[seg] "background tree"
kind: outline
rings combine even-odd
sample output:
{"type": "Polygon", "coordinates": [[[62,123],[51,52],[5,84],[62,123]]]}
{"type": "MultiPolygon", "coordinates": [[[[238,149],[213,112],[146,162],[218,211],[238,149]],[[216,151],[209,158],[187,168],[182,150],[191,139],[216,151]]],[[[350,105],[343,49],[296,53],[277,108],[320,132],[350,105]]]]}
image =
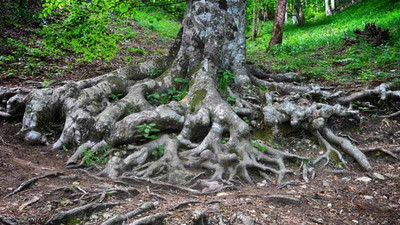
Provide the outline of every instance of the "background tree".
{"type": "Polygon", "coordinates": [[[273,45],[280,44],[282,43],[284,27],[285,17],[286,10],[287,0],[277,0],[277,3],[275,15],[273,29],[272,35],[269,43],[269,47],[267,48],[271,48],[273,45]]]}

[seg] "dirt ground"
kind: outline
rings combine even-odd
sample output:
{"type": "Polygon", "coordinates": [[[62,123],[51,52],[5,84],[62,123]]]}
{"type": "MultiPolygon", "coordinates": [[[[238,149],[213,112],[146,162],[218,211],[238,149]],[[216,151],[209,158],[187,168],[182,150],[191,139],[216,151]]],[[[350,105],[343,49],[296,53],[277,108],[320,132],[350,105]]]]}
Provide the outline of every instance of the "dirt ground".
{"type": "MultiPolygon", "coordinates": [[[[347,171],[339,168],[333,162],[324,168],[316,168],[316,177],[306,184],[299,175],[286,178],[287,185],[278,188],[273,182],[261,181],[253,185],[240,185],[234,190],[227,190],[211,195],[196,195],[143,183],[131,185],[139,191],[128,194],[105,195],[103,202],[120,202],[118,206],[88,215],[70,224],[98,224],[115,215],[129,212],[137,208],[145,202],[158,201],[159,205],[156,209],[128,220],[131,222],[148,214],[167,213],[166,224],[193,224],[193,212],[197,210],[205,211],[209,219],[209,224],[243,224],[237,217],[240,213],[254,218],[257,224],[400,224],[400,162],[392,157],[378,152],[367,154],[374,170],[370,173],[363,172],[357,164],[349,160],[350,167],[347,171]],[[299,202],[289,202],[273,201],[273,195],[282,195],[299,199],[299,202]],[[176,205],[188,201],[198,202],[172,209],[176,205]]],[[[79,169],[66,169],[64,164],[73,151],[56,151],[47,146],[31,146],[24,143],[17,133],[21,125],[20,121],[8,122],[0,119],[0,215],[17,224],[43,224],[56,213],[98,200],[88,197],[97,190],[125,186],[126,184],[106,179],[100,180],[90,174],[94,174],[98,169],[88,168],[89,174],[79,169]],[[15,195],[4,198],[22,183],[30,178],[54,172],[62,172],[62,176],[41,179],[15,195]]],[[[387,145],[389,150],[398,147],[400,136],[400,124],[398,118],[382,119],[370,112],[363,112],[362,121],[356,126],[350,126],[348,121],[339,121],[333,126],[336,130],[340,127],[343,135],[347,135],[362,148],[387,145]]],[[[312,146],[314,141],[305,137],[290,140],[290,145],[298,147],[299,151],[310,142],[312,146]]],[[[286,148],[285,143],[281,143],[280,147],[286,148]]]]}

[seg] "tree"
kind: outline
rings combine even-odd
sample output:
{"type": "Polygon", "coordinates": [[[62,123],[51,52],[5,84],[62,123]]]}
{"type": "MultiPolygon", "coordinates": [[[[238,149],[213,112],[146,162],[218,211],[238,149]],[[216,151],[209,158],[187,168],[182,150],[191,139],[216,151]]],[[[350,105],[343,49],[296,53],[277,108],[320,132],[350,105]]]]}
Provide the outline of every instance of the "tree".
{"type": "Polygon", "coordinates": [[[293,18],[294,24],[296,23],[300,26],[304,26],[305,22],[304,7],[304,0],[294,0],[293,3],[293,18]]]}
{"type": "Polygon", "coordinates": [[[326,16],[329,16],[333,14],[332,11],[332,9],[330,5],[330,1],[329,0],[325,0],[325,12],[326,16]]]}
{"type": "Polygon", "coordinates": [[[284,28],[285,16],[286,10],[287,0],[277,0],[277,4],[276,9],[272,35],[269,43],[269,47],[267,48],[271,48],[273,45],[280,44],[282,43],[283,33],[284,28]]]}
{"type": "MultiPolygon", "coordinates": [[[[126,67],[102,76],[40,89],[29,90],[22,88],[0,88],[1,116],[6,117],[17,117],[24,111],[21,132],[26,142],[34,143],[47,143],[46,130],[54,124],[63,124],[62,133],[53,145],[54,150],[66,146],[76,150],[66,163],[71,166],[79,164],[79,160],[87,151],[105,154],[110,147],[121,153],[114,155],[100,175],[114,178],[122,176],[139,180],[143,178],[161,180],[176,184],[193,184],[192,188],[201,189],[205,192],[217,191],[238,178],[250,183],[259,177],[270,180],[269,174],[277,174],[277,185],[282,182],[286,174],[294,172],[285,165],[286,160],[301,160],[304,180],[313,170],[313,166],[323,160],[329,161],[330,154],[336,154],[340,163],[347,166],[341,154],[334,146],[338,147],[351,156],[366,170],[372,169],[363,153],[346,139],[335,135],[326,123],[331,116],[355,116],[357,112],[345,106],[365,96],[383,94],[386,98],[395,93],[387,91],[390,87],[382,85],[376,89],[337,98],[342,93],[331,93],[315,85],[299,86],[291,83],[299,78],[284,74],[270,76],[258,67],[246,64],[246,44],[245,31],[246,15],[245,0],[219,0],[195,1],[189,0],[187,6],[182,27],[168,55],[160,59],[126,67]],[[272,129],[274,135],[278,135],[280,125],[285,123],[312,133],[326,150],[324,154],[312,159],[276,149],[259,140],[254,139],[251,129],[262,128],[272,129]],[[278,95],[260,90],[257,86],[273,89],[278,95]],[[332,105],[315,101],[319,99],[337,103],[332,105]],[[267,81],[259,78],[269,78],[274,81],[267,81]]],[[[282,36],[282,24],[286,1],[279,1],[276,25],[282,36]]]]}

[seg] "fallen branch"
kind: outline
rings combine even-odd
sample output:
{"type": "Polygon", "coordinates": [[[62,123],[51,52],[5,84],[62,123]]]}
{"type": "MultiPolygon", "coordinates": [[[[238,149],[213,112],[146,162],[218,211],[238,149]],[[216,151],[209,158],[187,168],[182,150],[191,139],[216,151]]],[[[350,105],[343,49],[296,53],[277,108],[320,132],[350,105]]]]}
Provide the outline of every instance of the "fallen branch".
{"type": "Polygon", "coordinates": [[[156,207],[158,203],[156,202],[146,202],[137,209],[128,213],[124,215],[119,215],[115,216],[104,222],[100,225],[120,225],[124,223],[124,221],[126,221],[136,216],[144,213],[156,208],[156,207]]]}
{"type": "Polygon", "coordinates": [[[397,159],[399,159],[394,153],[388,150],[387,150],[383,147],[371,147],[373,148],[361,149],[360,150],[361,152],[366,153],[374,151],[379,151],[389,155],[394,158],[397,159]]]}
{"type": "Polygon", "coordinates": [[[394,117],[400,115],[400,111],[397,111],[397,112],[389,114],[390,115],[379,116],[382,118],[389,118],[394,117]]]}
{"type": "Polygon", "coordinates": [[[30,179],[24,182],[17,188],[12,192],[4,197],[4,199],[13,195],[14,195],[19,192],[27,188],[34,183],[39,180],[45,178],[52,177],[56,177],[64,174],[60,172],[54,172],[56,173],[52,173],[36,177],[30,179]]]}

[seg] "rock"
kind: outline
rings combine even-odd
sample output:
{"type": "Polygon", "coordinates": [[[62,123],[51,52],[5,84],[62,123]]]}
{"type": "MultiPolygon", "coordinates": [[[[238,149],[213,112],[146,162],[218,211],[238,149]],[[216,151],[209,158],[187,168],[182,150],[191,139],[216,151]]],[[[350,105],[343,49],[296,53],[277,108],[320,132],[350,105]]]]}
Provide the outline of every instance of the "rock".
{"type": "Polygon", "coordinates": [[[358,177],[360,178],[356,178],[356,181],[364,182],[367,183],[371,181],[372,179],[368,177],[358,177]]]}
{"type": "Polygon", "coordinates": [[[343,181],[347,181],[347,182],[351,180],[351,178],[349,177],[343,177],[342,179],[343,181]]]}
{"type": "Polygon", "coordinates": [[[364,194],[364,199],[369,200],[373,199],[373,196],[365,195],[364,194]]]}
{"type": "Polygon", "coordinates": [[[378,180],[385,180],[385,177],[384,176],[380,174],[375,172],[374,174],[373,172],[373,177],[378,180]]]}
{"type": "Polygon", "coordinates": [[[223,196],[228,196],[229,194],[225,192],[220,192],[219,194],[218,192],[216,196],[220,197],[223,196]]]}

